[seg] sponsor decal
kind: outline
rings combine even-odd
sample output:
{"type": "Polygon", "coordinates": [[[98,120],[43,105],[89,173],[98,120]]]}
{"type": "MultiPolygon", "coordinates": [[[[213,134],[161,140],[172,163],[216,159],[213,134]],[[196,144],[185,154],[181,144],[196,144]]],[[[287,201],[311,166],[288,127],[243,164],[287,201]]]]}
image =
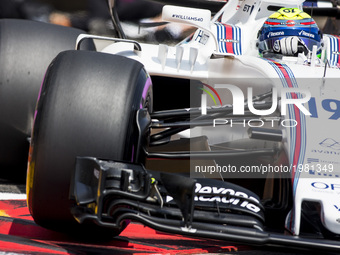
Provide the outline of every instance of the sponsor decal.
{"type": "Polygon", "coordinates": [[[331,138],[327,138],[318,144],[320,145],[320,146],[328,148],[335,150],[340,150],[340,143],[331,138]]]}
{"type": "Polygon", "coordinates": [[[227,39],[221,39],[218,41],[222,42],[233,43],[239,43],[239,40],[227,39]]]}
{"type": "Polygon", "coordinates": [[[201,44],[206,45],[206,44],[208,41],[210,36],[202,30],[199,30],[199,31],[195,39],[195,41],[197,41],[201,44]]]}
{"type": "Polygon", "coordinates": [[[217,195],[218,194],[226,195],[227,194],[238,196],[251,199],[258,203],[259,201],[256,199],[252,197],[248,197],[246,193],[238,191],[236,191],[230,188],[217,187],[203,186],[199,183],[196,183],[196,186],[195,193],[201,194],[203,194],[194,198],[195,201],[208,202],[219,202],[229,204],[238,205],[238,206],[246,208],[254,212],[259,212],[260,208],[257,206],[248,201],[242,201],[241,199],[235,198],[222,197],[218,196],[214,196],[210,195],[212,193],[217,195]],[[204,195],[205,194],[210,194],[208,195],[204,195]]]}
{"type": "Polygon", "coordinates": [[[190,21],[201,22],[203,22],[203,18],[199,17],[187,16],[185,15],[173,14],[172,17],[178,19],[190,21]]]}
{"type": "Polygon", "coordinates": [[[315,158],[307,158],[307,163],[311,164],[316,163],[331,164],[336,165],[340,165],[340,162],[339,161],[327,160],[315,158]]]}
{"type": "MultiPolygon", "coordinates": [[[[206,202],[218,202],[226,204],[230,204],[242,207],[247,209],[256,213],[260,211],[260,208],[249,201],[244,201],[239,198],[232,198],[228,197],[228,194],[243,197],[249,199],[254,200],[254,202],[259,203],[259,202],[256,198],[249,196],[245,193],[240,191],[235,191],[234,189],[228,188],[209,186],[203,186],[199,183],[196,183],[195,193],[198,194],[194,199],[195,201],[206,202]],[[222,195],[227,195],[225,196],[215,196],[211,194],[222,195]]],[[[172,196],[167,196],[166,201],[167,203],[173,200],[172,196]]]]}
{"type": "Polygon", "coordinates": [[[250,14],[248,15],[251,15],[253,11],[255,6],[253,5],[251,6],[247,4],[245,4],[243,8],[243,12],[246,12],[250,14]]]}
{"type": "Polygon", "coordinates": [[[315,38],[315,35],[304,31],[305,30],[301,30],[298,34],[301,36],[309,37],[314,38],[315,38]]]}
{"type": "Polygon", "coordinates": [[[267,38],[280,36],[284,36],[285,35],[284,31],[280,31],[276,32],[269,32],[267,36],[267,38]]]}
{"type": "Polygon", "coordinates": [[[288,20],[286,23],[287,26],[290,27],[295,26],[295,21],[293,20],[288,20]]]}
{"type": "MultiPolygon", "coordinates": [[[[329,183],[321,182],[314,182],[312,183],[311,184],[311,185],[314,189],[321,190],[339,191],[340,191],[340,184],[329,183]]],[[[337,193],[339,193],[338,191],[337,193]]]]}
{"type": "Polygon", "coordinates": [[[311,152],[314,153],[322,154],[333,155],[340,155],[340,152],[326,150],[320,149],[312,149],[311,152]]]}
{"type": "Polygon", "coordinates": [[[275,52],[280,52],[281,49],[280,44],[280,40],[276,40],[274,43],[273,48],[275,52]]]}
{"type": "Polygon", "coordinates": [[[307,158],[307,162],[308,164],[313,163],[318,163],[319,161],[319,159],[311,158],[307,158]]]}
{"type": "Polygon", "coordinates": [[[321,178],[322,177],[337,178],[339,178],[340,176],[337,174],[332,174],[317,172],[313,170],[310,170],[309,173],[311,175],[317,176],[321,178]]]}

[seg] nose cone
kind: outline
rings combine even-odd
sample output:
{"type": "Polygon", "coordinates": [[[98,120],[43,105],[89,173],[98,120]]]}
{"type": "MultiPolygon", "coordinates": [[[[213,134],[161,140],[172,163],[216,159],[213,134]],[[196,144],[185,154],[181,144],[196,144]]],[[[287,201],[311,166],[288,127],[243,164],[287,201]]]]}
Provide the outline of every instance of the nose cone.
{"type": "Polygon", "coordinates": [[[321,218],[322,223],[326,229],[336,234],[340,234],[340,202],[339,195],[331,198],[327,201],[323,201],[322,205],[321,218]]]}

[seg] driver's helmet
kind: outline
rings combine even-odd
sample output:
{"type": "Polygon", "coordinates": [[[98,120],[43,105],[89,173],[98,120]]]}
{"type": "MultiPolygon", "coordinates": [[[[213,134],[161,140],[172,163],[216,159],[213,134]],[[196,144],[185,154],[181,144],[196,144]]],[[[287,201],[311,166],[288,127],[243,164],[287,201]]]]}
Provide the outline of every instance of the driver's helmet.
{"type": "Polygon", "coordinates": [[[311,17],[310,15],[302,11],[298,8],[281,8],[267,19],[259,32],[258,37],[258,46],[260,54],[262,55],[266,53],[280,53],[280,45],[279,41],[283,38],[293,36],[298,37],[299,43],[303,48],[304,53],[308,53],[308,51],[312,51],[314,45],[317,45],[317,54],[321,54],[321,44],[322,36],[316,23],[311,17]]]}

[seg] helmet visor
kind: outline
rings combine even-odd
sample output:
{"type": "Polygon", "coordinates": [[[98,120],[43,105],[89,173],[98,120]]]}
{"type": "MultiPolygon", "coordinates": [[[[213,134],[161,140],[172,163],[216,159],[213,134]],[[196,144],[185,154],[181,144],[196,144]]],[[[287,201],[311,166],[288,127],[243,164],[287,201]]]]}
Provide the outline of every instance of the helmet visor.
{"type": "MultiPolygon", "coordinates": [[[[304,48],[309,49],[307,50],[311,51],[313,50],[313,46],[316,45],[317,47],[317,51],[318,55],[320,50],[321,52],[321,44],[320,42],[310,38],[302,37],[298,37],[299,39],[298,48],[299,46],[303,47],[301,52],[304,51],[304,48]]],[[[270,52],[279,52],[280,50],[280,45],[279,41],[284,38],[287,38],[285,37],[277,37],[271,39],[265,40],[265,49],[270,52]]]]}

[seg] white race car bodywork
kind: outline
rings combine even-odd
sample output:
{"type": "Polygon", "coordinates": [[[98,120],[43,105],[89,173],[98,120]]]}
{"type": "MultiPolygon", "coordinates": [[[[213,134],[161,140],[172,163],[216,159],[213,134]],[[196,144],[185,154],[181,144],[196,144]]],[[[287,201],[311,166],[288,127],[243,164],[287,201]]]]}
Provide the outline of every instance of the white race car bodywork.
{"type": "MultiPolygon", "coordinates": [[[[298,57],[284,57],[279,60],[269,60],[260,58],[256,46],[257,34],[264,22],[273,12],[268,10],[267,6],[297,7],[302,8],[302,0],[281,1],[269,0],[230,0],[214,18],[210,20],[210,11],[172,6],[166,6],[163,11],[163,18],[168,21],[190,24],[199,27],[190,41],[181,43],[175,46],[140,44],[142,51],[134,50],[134,44],[130,42],[116,42],[105,48],[103,52],[122,55],[136,60],[142,63],[150,75],[173,77],[197,80],[213,85],[215,79],[222,79],[227,83],[235,84],[235,80],[248,78],[252,80],[252,84],[236,84],[246,96],[248,86],[253,88],[254,95],[264,93],[276,86],[279,95],[282,88],[302,89],[310,92],[311,99],[303,105],[312,115],[306,115],[292,104],[288,104],[286,115],[281,117],[296,120],[297,125],[293,127],[282,127],[284,136],[283,140],[284,148],[288,156],[290,166],[295,169],[292,173],[294,204],[293,210],[287,217],[286,227],[296,236],[300,233],[301,205],[303,201],[312,201],[319,202],[321,206],[321,219],[325,227],[333,233],[340,234],[340,177],[340,138],[339,134],[340,102],[339,85],[340,71],[334,58],[339,58],[339,47],[336,40],[331,36],[324,35],[324,47],[321,59],[317,59],[315,51],[308,60],[303,54],[298,57]],[[232,30],[232,38],[226,37],[224,28],[232,30]],[[227,47],[228,40],[235,41],[227,47]]],[[[231,103],[230,98],[222,96],[222,102],[231,103]]],[[[210,141],[233,138],[217,138],[212,135],[210,141]]],[[[86,34],[78,39],[78,43],[83,37],[90,37],[86,34]]]]}

